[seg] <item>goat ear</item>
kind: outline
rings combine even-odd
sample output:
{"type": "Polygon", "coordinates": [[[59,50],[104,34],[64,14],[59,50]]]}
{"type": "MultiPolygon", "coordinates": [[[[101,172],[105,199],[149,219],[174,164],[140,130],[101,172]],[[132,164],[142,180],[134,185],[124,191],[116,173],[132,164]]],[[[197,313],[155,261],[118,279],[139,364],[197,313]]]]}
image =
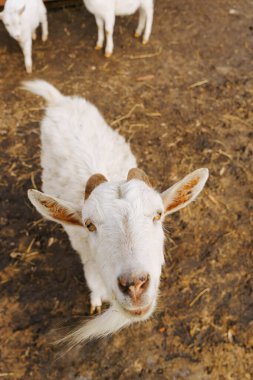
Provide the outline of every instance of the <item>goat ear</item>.
{"type": "Polygon", "coordinates": [[[63,201],[56,198],[43,193],[36,190],[30,189],[28,192],[28,197],[31,202],[40,213],[46,218],[62,224],[74,225],[79,226],[83,226],[81,215],[81,212],[77,211],[74,207],[70,202],[63,201]]]}
{"type": "Polygon", "coordinates": [[[163,201],[165,209],[165,215],[173,213],[186,206],[194,200],[199,194],[202,190],[207,180],[209,175],[209,171],[205,168],[201,168],[191,173],[161,194],[163,201]]]}
{"type": "Polygon", "coordinates": [[[127,178],[127,181],[129,181],[133,179],[137,179],[142,181],[146,183],[148,186],[152,187],[152,186],[151,182],[149,178],[144,171],[138,168],[133,168],[129,170],[127,178]]]}
{"type": "Polygon", "coordinates": [[[106,177],[104,175],[100,174],[97,173],[97,174],[92,175],[88,180],[86,184],[84,196],[85,201],[87,198],[88,200],[88,198],[93,190],[99,185],[107,181],[106,177]]]}
{"type": "Polygon", "coordinates": [[[26,8],[25,4],[21,9],[18,10],[18,14],[21,15],[22,15],[25,10],[25,6],[26,8]]]}

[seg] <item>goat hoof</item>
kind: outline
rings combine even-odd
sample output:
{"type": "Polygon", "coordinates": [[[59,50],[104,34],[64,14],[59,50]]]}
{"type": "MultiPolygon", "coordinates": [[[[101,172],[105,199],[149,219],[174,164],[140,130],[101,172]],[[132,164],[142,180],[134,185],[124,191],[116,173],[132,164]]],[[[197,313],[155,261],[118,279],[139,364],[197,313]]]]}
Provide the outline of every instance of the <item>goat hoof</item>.
{"type": "Polygon", "coordinates": [[[26,72],[29,74],[33,73],[32,72],[32,66],[27,66],[26,68],[26,72]]]}
{"type": "Polygon", "coordinates": [[[95,46],[95,50],[97,51],[101,50],[103,46],[102,46],[98,44],[95,46]]]}
{"type": "Polygon", "coordinates": [[[32,35],[32,39],[35,40],[37,39],[37,34],[34,32],[32,35]]]}
{"type": "Polygon", "coordinates": [[[110,52],[106,52],[105,55],[106,58],[110,58],[112,55],[112,53],[110,52]]]}
{"type": "Polygon", "coordinates": [[[90,315],[96,314],[94,313],[100,314],[102,310],[102,307],[101,306],[97,306],[91,305],[90,310],[90,315]]]}
{"type": "Polygon", "coordinates": [[[48,37],[48,35],[44,35],[46,36],[42,36],[42,41],[45,42],[47,41],[48,37]]]}
{"type": "Polygon", "coordinates": [[[142,45],[146,45],[148,42],[148,40],[144,39],[143,38],[142,45]]]}
{"type": "Polygon", "coordinates": [[[138,38],[142,35],[140,33],[136,32],[135,31],[134,37],[136,38],[138,38]]]}

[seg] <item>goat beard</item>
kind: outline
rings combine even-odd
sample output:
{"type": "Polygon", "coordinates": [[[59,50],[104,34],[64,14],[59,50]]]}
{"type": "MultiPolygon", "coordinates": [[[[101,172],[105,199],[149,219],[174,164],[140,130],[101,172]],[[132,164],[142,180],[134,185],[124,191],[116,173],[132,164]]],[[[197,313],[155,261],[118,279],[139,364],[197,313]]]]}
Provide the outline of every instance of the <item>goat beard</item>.
{"type": "Polygon", "coordinates": [[[118,305],[114,302],[107,311],[93,318],[86,322],[70,333],[66,336],[56,342],[58,344],[66,344],[68,351],[73,348],[82,343],[90,341],[90,340],[102,338],[112,334],[134,323],[146,320],[153,312],[147,313],[147,315],[138,317],[132,316],[126,312],[118,305]]]}

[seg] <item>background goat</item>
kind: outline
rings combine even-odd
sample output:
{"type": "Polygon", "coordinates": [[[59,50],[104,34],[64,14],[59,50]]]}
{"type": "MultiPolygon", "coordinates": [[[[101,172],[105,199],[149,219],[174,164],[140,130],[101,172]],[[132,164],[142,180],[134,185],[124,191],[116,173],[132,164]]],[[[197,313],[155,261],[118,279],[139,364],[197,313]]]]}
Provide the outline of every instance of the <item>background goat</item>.
{"type": "Polygon", "coordinates": [[[23,52],[25,60],[25,65],[27,73],[32,73],[32,39],[36,39],[36,29],[41,22],[42,26],[42,41],[46,41],[48,37],[48,33],[47,12],[42,0],[7,0],[4,9],[0,14],[0,18],[3,22],[8,32],[19,44],[23,52]]]}
{"type": "Polygon", "coordinates": [[[95,49],[99,50],[103,48],[104,38],[104,28],[106,32],[106,41],[105,56],[110,57],[113,51],[113,33],[115,21],[115,17],[118,16],[130,15],[134,13],[139,9],[139,22],[135,33],[135,37],[141,36],[143,32],[143,45],[148,42],[151,32],[153,20],[153,0],[127,0],[129,1],[121,0],[83,0],[88,11],[94,14],[98,30],[98,37],[95,49]]]}

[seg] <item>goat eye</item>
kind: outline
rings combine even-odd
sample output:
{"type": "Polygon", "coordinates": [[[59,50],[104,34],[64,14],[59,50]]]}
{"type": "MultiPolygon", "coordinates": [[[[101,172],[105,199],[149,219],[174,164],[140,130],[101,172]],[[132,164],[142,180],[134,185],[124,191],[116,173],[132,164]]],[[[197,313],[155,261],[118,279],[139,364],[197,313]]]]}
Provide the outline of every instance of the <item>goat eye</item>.
{"type": "Polygon", "coordinates": [[[156,213],[156,214],[153,218],[153,222],[160,220],[162,215],[162,211],[158,210],[156,213]]]}
{"type": "Polygon", "coordinates": [[[90,232],[92,232],[96,231],[96,226],[92,223],[90,219],[88,219],[87,221],[86,219],[85,225],[90,232]]]}

